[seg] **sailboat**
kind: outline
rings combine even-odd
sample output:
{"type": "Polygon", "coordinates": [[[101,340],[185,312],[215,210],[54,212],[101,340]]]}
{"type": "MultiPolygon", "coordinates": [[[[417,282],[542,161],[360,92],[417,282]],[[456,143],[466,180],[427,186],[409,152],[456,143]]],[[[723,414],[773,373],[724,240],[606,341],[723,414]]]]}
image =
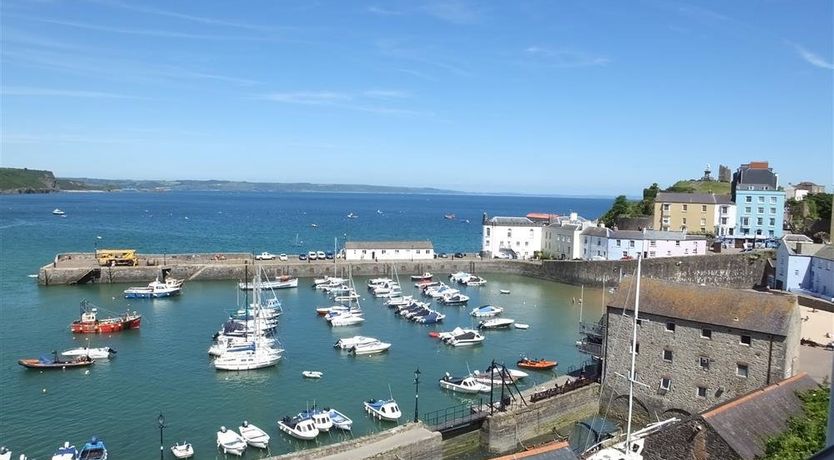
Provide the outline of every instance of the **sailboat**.
{"type": "Polygon", "coordinates": [[[639,314],[641,268],[642,256],[638,255],[635,290],[635,299],[632,335],[630,347],[631,357],[631,364],[629,374],[627,378],[629,382],[629,400],[626,436],[624,441],[602,449],[587,457],[588,460],[641,460],[646,436],[660,429],[665,425],[679,421],[675,418],[669,419],[652,424],[641,430],[632,433],[632,427],[634,396],[634,384],[638,383],[635,377],[635,369],[637,338],[637,322],[639,314]]]}

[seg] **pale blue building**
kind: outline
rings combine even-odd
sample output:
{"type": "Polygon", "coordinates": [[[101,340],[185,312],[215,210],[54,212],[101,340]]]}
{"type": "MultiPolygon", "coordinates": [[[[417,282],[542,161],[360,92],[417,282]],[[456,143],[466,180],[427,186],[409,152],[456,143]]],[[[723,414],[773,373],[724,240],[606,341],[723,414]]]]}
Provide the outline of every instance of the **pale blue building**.
{"type": "Polygon", "coordinates": [[[766,162],[752,162],[740,166],[733,176],[733,181],[731,186],[732,198],[737,207],[736,233],[735,238],[746,242],[750,241],[781,238],[783,234],[785,198],[785,192],[778,188],[778,177],[766,162]]]}

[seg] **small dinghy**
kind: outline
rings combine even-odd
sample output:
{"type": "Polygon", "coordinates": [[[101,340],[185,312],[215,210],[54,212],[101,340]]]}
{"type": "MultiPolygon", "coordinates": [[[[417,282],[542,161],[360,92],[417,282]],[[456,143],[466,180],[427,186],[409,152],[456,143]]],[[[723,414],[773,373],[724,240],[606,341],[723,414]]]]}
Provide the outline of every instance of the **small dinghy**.
{"type": "Polygon", "coordinates": [[[182,445],[178,443],[171,447],[171,450],[174,456],[179,459],[186,459],[192,457],[194,454],[194,450],[191,444],[185,441],[182,445]]]}
{"type": "Polygon", "coordinates": [[[502,307],[490,305],[484,305],[484,306],[473,309],[470,313],[471,316],[478,318],[493,317],[501,314],[504,310],[502,307]]]}
{"type": "Polygon", "coordinates": [[[261,429],[245,420],[239,428],[239,431],[241,436],[249,446],[264,449],[268,447],[270,436],[261,429]]]}
{"type": "Polygon", "coordinates": [[[511,291],[507,289],[506,289],[499,290],[499,293],[502,294],[510,294],[511,292],[511,291]]]}
{"type": "Polygon", "coordinates": [[[95,437],[92,437],[91,440],[84,445],[81,450],[78,457],[79,460],[106,460],[108,457],[108,453],[104,443],[95,437]]]}
{"type": "Polygon", "coordinates": [[[242,456],[247,446],[246,442],[239,434],[232,430],[227,429],[225,426],[221,426],[219,431],[217,433],[217,447],[225,454],[229,454],[238,456],[242,456]]]}
{"type": "Polygon", "coordinates": [[[492,318],[480,322],[478,327],[481,329],[494,329],[509,328],[515,321],[511,319],[505,318],[492,318]]]}
{"type": "Polygon", "coordinates": [[[329,410],[323,410],[313,406],[312,408],[304,410],[298,414],[298,417],[304,418],[308,417],[312,419],[316,428],[321,432],[328,432],[333,427],[333,423],[329,415],[329,410]]]}
{"type": "Polygon", "coordinates": [[[338,411],[332,408],[328,409],[324,409],[327,410],[334,427],[343,430],[350,431],[352,427],[352,420],[345,415],[338,411]]]}
{"type": "Polygon", "coordinates": [[[537,370],[546,370],[554,368],[558,365],[558,361],[553,361],[541,359],[529,359],[526,357],[522,357],[517,363],[518,367],[537,370]]]}
{"type": "Polygon", "coordinates": [[[302,374],[304,378],[313,379],[320,379],[323,375],[324,374],[320,371],[314,371],[306,370],[302,372],[302,374]]]}
{"type": "Polygon", "coordinates": [[[69,442],[65,442],[63,446],[58,449],[51,457],[52,460],[77,460],[79,455],[79,451],[75,446],[70,444],[69,442]]]}
{"type": "Polygon", "coordinates": [[[319,432],[312,418],[307,417],[303,418],[299,416],[293,417],[288,416],[278,421],[278,428],[282,431],[298,439],[305,440],[313,440],[318,436],[319,432]]]}
{"type": "Polygon", "coordinates": [[[11,460],[11,458],[12,452],[9,450],[4,446],[0,446],[0,460],[11,460]]]}
{"type": "Polygon", "coordinates": [[[400,418],[402,414],[395,400],[394,399],[386,400],[380,400],[372,399],[364,402],[365,411],[374,418],[387,421],[396,421],[400,418]]]}
{"type": "Polygon", "coordinates": [[[514,327],[517,329],[521,329],[524,330],[529,329],[530,326],[528,324],[520,323],[514,323],[514,327]]]}
{"type": "Polygon", "coordinates": [[[487,393],[490,391],[490,387],[476,381],[474,377],[470,376],[462,377],[453,377],[447,372],[445,376],[440,379],[439,383],[442,388],[461,393],[472,394],[483,392],[483,393],[487,393]]]}
{"type": "Polygon", "coordinates": [[[61,356],[72,358],[85,356],[95,360],[106,360],[111,358],[117,352],[111,348],[107,347],[94,348],[82,347],[78,347],[61,352],[61,356]]]}

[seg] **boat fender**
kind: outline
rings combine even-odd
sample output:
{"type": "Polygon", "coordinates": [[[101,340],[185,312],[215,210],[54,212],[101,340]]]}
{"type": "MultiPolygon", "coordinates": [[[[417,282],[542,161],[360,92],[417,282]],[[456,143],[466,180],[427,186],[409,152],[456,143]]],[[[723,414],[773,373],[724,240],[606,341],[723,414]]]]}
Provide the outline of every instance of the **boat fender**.
{"type": "Polygon", "coordinates": [[[243,427],[248,427],[249,423],[248,425],[248,421],[244,420],[242,424],[243,427]]]}

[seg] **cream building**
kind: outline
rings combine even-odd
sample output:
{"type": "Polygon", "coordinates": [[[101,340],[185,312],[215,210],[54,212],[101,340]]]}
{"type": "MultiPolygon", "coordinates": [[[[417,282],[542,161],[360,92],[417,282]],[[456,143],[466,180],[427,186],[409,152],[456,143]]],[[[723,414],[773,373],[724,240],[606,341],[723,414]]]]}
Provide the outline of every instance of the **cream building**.
{"type": "Polygon", "coordinates": [[[653,218],[653,226],[655,230],[670,231],[685,231],[689,233],[710,234],[718,236],[730,236],[735,233],[736,219],[736,206],[729,195],[721,195],[698,193],[683,193],[659,192],[655,200],[653,218]]]}
{"type": "Polygon", "coordinates": [[[546,256],[562,259],[573,260],[582,258],[582,242],[581,233],[587,228],[596,226],[596,223],[583,218],[572,212],[569,216],[556,216],[551,224],[543,228],[542,235],[542,253],[546,256]]]}

